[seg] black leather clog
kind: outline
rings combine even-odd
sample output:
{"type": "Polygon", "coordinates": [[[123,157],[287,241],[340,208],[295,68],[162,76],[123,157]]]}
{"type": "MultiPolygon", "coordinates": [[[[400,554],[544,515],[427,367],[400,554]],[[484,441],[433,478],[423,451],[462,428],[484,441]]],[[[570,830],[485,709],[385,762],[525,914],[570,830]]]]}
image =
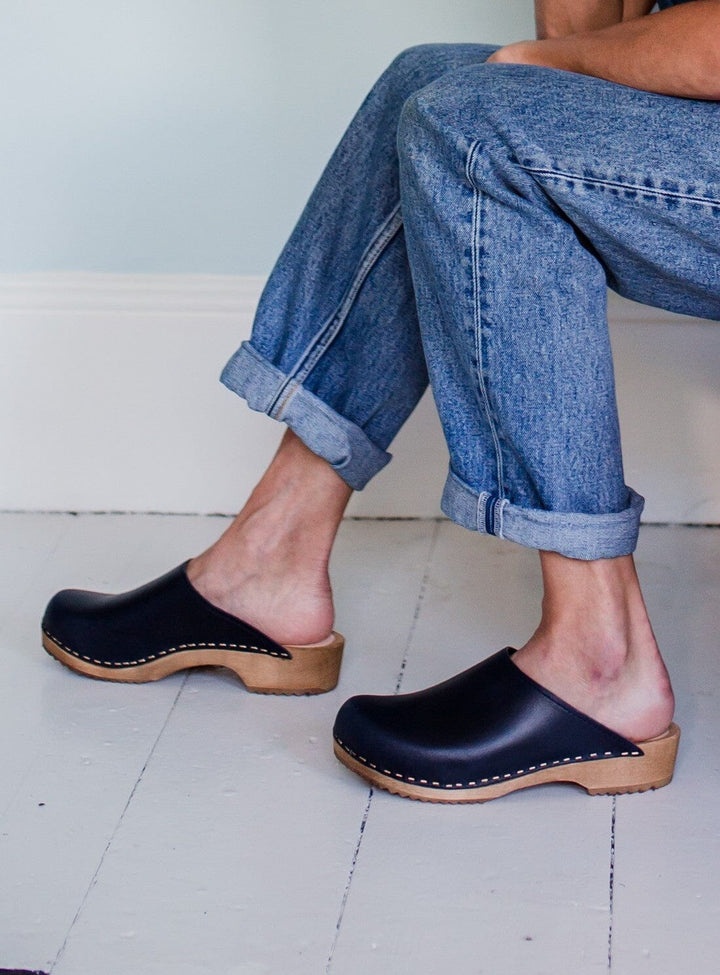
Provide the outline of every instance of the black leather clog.
{"type": "Polygon", "coordinates": [[[185,563],[156,580],[127,593],[114,595],[78,590],[64,590],[56,594],[47,606],[42,623],[43,645],[51,655],[75,671],[91,677],[124,682],[154,681],[184,668],[210,665],[225,666],[235,671],[250,691],[286,694],[313,694],[331,690],[337,685],[344,643],[343,637],[335,632],[325,643],[305,646],[280,645],[252,626],[212,605],[190,584],[185,563]]]}
{"type": "Polygon", "coordinates": [[[572,707],[525,675],[512,661],[513,648],[506,648],[466,671],[442,683],[414,693],[391,696],[354,696],[338,712],[334,728],[335,752],[340,761],[374,785],[405,797],[440,802],[481,802],[549,781],[577,783],[591,794],[635,792],[662,786],[671,781],[680,730],[674,723],[662,736],[639,743],[631,742],[572,707]]]}

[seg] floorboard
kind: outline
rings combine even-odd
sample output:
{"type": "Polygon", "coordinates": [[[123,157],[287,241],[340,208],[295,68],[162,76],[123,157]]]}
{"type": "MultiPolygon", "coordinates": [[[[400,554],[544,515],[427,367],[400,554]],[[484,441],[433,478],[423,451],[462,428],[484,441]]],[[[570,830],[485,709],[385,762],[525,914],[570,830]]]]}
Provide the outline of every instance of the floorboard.
{"type": "Polygon", "coordinates": [[[669,787],[646,795],[591,798],[573,787],[557,785],[520,792],[486,805],[454,807],[415,803],[369,789],[331,756],[330,732],[336,708],[352,693],[415,690],[461,670],[504,645],[521,643],[537,624],[540,584],[536,555],[517,546],[479,537],[441,521],[345,521],[333,560],[338,628],[349,638],[339,689],[317,698],[280,698],[249,694],[229,671],[204,669],[138,687],[87,680],[62,667],[39,649],[39,619],[47,598],[62,585],[121,591],[159,574],[206,546],[225,524],[213,517],[0,514],[0,646],[3,664],[0,703],[0,967],[76,975],[102,970],[104,975],[218,975],[397,975],[459,971],[473,975],[582,975],[593,972],[711,975],[720,951],[720,735],[718,631],[720,627],[720,529],[645,527],[637,559],[650,611],[675,684],[682,743],[675,779],[669,787]]]}

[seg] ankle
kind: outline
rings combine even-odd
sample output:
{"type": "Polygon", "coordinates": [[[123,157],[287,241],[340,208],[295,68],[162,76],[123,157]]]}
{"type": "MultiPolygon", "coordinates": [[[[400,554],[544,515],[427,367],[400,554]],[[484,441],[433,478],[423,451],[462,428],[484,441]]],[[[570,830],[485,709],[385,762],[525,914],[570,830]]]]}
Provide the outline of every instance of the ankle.
{"type": "Polygon", "coordinates": [[[289,554],[299,551],[304,555],[327,560],[352,491],[327,462],[313,454],[291,431],[287,431],[275,458],[226,533],[226,541],[274,557],[282,553],[289,554]]]}
{"type": "Polygon", "coordinates": [[[556,662],[583,676],[588,682],[600,684],[613,682],[630,668],[643,661],[652,661],[659,656],[659,649],[649,620],[645,614],[637,618],[611,611],[596,613],[589,610],[586,614],[549,617],[545,614],[531,640],[535,655],[549,664],[556,662]]]}
{"type": "Polygon", "coordinates": [[[575,707],[628,738],[638,741],[663,732],[672,718],[674,702],[670,681],[656,642],[631,558],[588,563],[565,559],[552,553],[541,553],[545,587],[542,620],[535,634],[514,658],[519,669],[575,707]]]}
{"type": "Polygon", "coordinates": [[[544,587],[542,618],[537,634],[549,644],[563,643],[570,637],[576,644],[578,654],[586,653],[610,672],[624,666],[630,654],[644,650],[657,653],[657,646],[632,557],[591,561],[587,562],[565,558],[555,553],[542,552],[541,559],[544,587]]]}
{"type": "Polygon", "coordinates": [[[525,674],[569,704],[630,740],[642,741],[664,732],[672,719],[674,708],[674,697],[669,677],[655,641],[623,649],[593,640],[579,641],[576,635],[557,630],[552,633],[538,632],[515,655],[513,660],[525,674]]]}
{"type": "Polygon", "coordinates": [[[319,642],[327,638],[333,626],[333,608],[328,566],[331,549],[346,506],[352,492],[326,461],[312,453],[291,431],[287,431],[270,466],[241,511],[218,541],[188,565],[188,577],[197,590],[213,604],[251,623],[280,643],[301,645],[319,642]]]}
{"type": "Polygon", "coordinates": [[[291,547],[286,549],[266,536],[251,541],[236,532],[229,538],[225,535],[210,549],[190,562],[187,569],[188,580],[212,604],[256,627],[279,643],[287,645],[304,645],[322,642],[332,631],[334,619],[333,601],[328,571],[327,554],[313,557],[291,547]]]}
{"type": "Polygon", "coordinates": [[[286,505],[304,507],[309,511],[314,511],[326,518],[340,519],[353,491],[328,462],[311,451],[295,433],[289,429],[285,432],[278,449],[268,468],[254,490],[245,507],[250,510],[283,500],[286,505]]]}

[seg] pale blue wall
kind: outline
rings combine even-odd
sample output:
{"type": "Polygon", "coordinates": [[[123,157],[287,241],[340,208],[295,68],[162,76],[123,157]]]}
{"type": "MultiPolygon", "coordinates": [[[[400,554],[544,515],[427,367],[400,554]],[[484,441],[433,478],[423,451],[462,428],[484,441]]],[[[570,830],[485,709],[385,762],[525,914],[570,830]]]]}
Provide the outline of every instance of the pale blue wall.
{"type": "Polygon", "coordinates": [[[0,0],[0,272],[55,271],[265,273],[288,233],[325,160],[370,84],[395,53],[409,45],[436,40],[505,42],[532,34],[531,0],[147,0],[0,0]]]}

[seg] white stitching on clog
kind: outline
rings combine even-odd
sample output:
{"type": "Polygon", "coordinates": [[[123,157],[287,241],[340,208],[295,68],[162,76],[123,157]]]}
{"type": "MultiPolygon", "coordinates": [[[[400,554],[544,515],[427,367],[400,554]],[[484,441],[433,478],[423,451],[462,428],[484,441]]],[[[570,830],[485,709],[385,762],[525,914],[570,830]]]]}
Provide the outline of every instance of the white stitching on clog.
{"type": "Polygon", "coordinates": [[[192,643],[182,644],[136,660],[119,662],[115,661],[100,660],[83,655],[69,647],[43,627],[43,632],[63,650],[78,659],[101,666],[123,668],[149,663],[164,656],[186,650],[197,649],[214,649],[219,648],[246,651],[263,654],[282,659],[293,659],[289,651],[280,652],[266,648],[250,645],[227,643],[192,643]]]}
{"type": "MultiPolygon", "coordinates": [[[[488,783],[515,778],[546,767],[550,764],[554,766],[567,763],[573,763],[591,760],[598,757],[598,753],[594,752],[586,756],[577,756],[540,763],[536,766],[532,766],[512,772],[481,779],[479,784],[484,785],[488,783]]],[[[444,783],[422,779],[385,769],[381,769],[382,773],[388,776],[409,782],[445,789],[458,789],[474,787],[478,787],[477,780],[466,782],[444,783]]],[[[378,770],[377,766],[355,752],[336,736],[335,740],[350,756],[373,769],[378,770]]],[[[625,751],[615,756],[613,752],[605,752],[603,756],[616,757],[639,757],[642,753],[638,750],[629,752],[625,751]]]]}

